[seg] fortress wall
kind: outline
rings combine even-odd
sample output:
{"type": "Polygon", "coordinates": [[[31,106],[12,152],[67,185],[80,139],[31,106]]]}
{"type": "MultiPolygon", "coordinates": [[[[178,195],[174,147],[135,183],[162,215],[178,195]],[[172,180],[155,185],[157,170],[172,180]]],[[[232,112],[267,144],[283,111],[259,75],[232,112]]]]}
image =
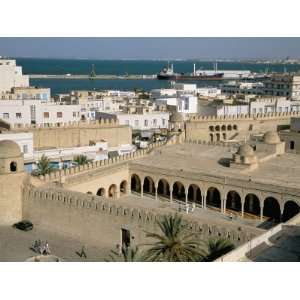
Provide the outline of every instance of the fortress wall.
{"type": "Polygon", "coordinates": [[[279,113],[260,115],[237,116],[217,117],[192,117],[186,124],[186,140],[197,140],[210,141],[210,134],[213,133],[213,134],[220,133],[220,134],[227,133],[227,139],[233,138],[237,133],[241,133],[246,135],[253,133],[263,133],[267,131],[277,131],[278,127],[282,126],[286,126],[290,125],[290,121],[291,117],[299,116],[299,113],[279,113]],[[236,125],[238,129],[229,131],[227,130],[221,130],[222,125],[230,126],[236,125]],[[220,131],[210,131],[209,127],[218,125],[220,126],[220,131]]]}
{"type": "MultiPolygon", "coordinates": [[[[158,232],[158,227],[155,220],[161,219],[161,215],[149,211],[131,207],[124,207],[101,197],[89,195],[62,189],[40,188],[38,189],[31,187],[24,190],[23,203],[23,218],[31,220],[34,224],[42,226],[52,231],[57,231],[77,239],[84,243],[106,245],[108,248],[115,249],[116,245],[121,243],[121,228],[129,229],[133,237],[132,244],[141,244],[150,241],[145,236],[145,231],[158,232]]],[[[197,222],[185,222],[185,226],[186,230],[196,233],[200,239],[206,240],[209,237],[226,237],[237,245],[244,243],[250,238],[254,237],[254,235],[239,231],[229,230],[214,225],[202,224],[200,220],[197,222]]]]}

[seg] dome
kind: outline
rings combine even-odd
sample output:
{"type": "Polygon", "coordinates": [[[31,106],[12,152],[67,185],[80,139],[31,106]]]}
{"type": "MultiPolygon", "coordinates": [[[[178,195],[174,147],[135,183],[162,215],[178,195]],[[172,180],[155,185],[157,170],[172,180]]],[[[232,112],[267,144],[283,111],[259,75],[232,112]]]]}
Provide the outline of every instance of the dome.
{"type": "Polygon", "coordinates": [[[264,143],[269,144],[277,144],[281,142],[277,132],[273,131],[269,131],[265,133],[263,139],[264,143]]]}
{"type": "Polygon", "coordinates": [[[18,157],[21,156],[21,152],[19,146],[14,142],[10,140],[3,140],[1,141],[0,142],[0,159],[10,158],[14,157],[18,157]]]}
{"type": "Polygon", "coordinates": [[[246,144],[245,145],[241,145],[238,150],[237,153],[238,154],[241,156],[245,157],[254,156],[254,151],[252,147],[250,145],[246,144]]]}
{"type": "Polygon", "coordinates": [[[170,122],[183,122],[184,120],[183,115],[181,113],[176,112],[172,113],[172,114],[170,118],[170,122]]]}

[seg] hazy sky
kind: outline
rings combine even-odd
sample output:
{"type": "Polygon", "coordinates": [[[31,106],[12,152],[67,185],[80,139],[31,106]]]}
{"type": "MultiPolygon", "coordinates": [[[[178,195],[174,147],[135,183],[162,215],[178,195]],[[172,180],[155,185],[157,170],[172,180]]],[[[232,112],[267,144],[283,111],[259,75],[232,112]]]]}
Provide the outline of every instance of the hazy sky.
{"type": "Polygon", "coordinates": [[[300,38],[0,38],[0,56],[21,57],[69,58],[111,59],[210,59],[225,58],[232,59],[255,58],[284,58],[288,56],[292,58],[300,58],[300,38]]]}

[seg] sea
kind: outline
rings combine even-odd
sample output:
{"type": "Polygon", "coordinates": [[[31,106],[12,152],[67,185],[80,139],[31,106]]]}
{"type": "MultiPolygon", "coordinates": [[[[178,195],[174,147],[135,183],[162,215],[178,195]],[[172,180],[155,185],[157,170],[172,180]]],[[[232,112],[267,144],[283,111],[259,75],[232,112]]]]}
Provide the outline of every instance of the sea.
{"type": "MultiPolygon", "coordinates": [[[[156,74],[168,64],[168,61],[159,60],[100,60],[78,59],[52,59],[30,58],[16,58],[17,65],[22,66],[24,74],[75,74],[86,75],[90,74],[93,64],[96,74],[118,75],[135,74],[140,74],[149,75],[156,74]]],[[[46,87],[51,88],[51,94],[67,93],[73,90],[105,90],[110,89],[125,90],[142,89],[146,91],[157,88],[166,88],[170,87],[171,82],[162,80],[124,80],[120,79],[108,80],[96,80],[64,79],[30,79],[30,85],[40,87],[46,87]]],[[[295,72],[300,70],[300,64],[266,64],[242,62],[218,62],[218,70],[249,70],[255,72],[295,72]]],[[[196,63],[196,69],[201,69],[212,70],[214,62],[208,61],[184,60],[169,61],[169,63],[173,63],[175,73],[189,72],[193,72],[193,64],[196,63]]],[[[198,86],[217,86],[222,83],[219,81],[196,81],[198,86]]]]}

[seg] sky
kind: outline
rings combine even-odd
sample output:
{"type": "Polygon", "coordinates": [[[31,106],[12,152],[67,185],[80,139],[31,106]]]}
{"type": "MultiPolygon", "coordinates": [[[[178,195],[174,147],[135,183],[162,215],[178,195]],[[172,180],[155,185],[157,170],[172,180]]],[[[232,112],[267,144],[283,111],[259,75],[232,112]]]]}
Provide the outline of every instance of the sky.
{"type": "Polygon", "coordinates": [[[300,58],[300,38],[230,38],[121,38],[53,38],[49,37],[41,38],[36,37],[24,38],[10,38],[0,37],[0,56],[19,57],[54,58],[101,59],[168,59],[172,60],[177,59],[255,59],[284,58],[288,57],[295,58],[300,58]]]}

